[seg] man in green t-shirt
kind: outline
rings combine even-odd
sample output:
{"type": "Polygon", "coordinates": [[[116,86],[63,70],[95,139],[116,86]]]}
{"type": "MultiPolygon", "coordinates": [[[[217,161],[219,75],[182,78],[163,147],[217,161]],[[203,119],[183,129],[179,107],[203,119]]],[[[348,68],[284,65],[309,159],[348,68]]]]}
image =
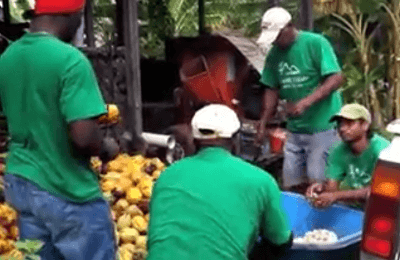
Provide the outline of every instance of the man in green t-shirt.
{"type": "Polygon", "coordinates": [[[95,75],[89,60],[76,48],[69,44],[81,22],[85,0],[36,0],[35,15],[31,23],[30,30],[20,39],[10,45],[0,58],[0,94],[1,102],[7,121],[10,139],[5,178],[5,198],[18,212],[18,225],[21,239],[37,239],[45,243],[40,253],[41,259],[90,260],[115,259],[115,243],[113,225],[108,204],[103,198],[96,174],[90,169],[90,156],[100,155],[103,160],[111,159],[119,150],[117,143],[103,142],[96,119],[107,112],[95,75]]]}
{"type": "Polygon", "coordinates": [[[370,184],[373,172],[380,153],[384,149],[388,146],[390,142],[377,134],[370,133],[371,116],[366,108],[358,104],[350,104],[345,106],[341,109],[340,113],[333,117],[332,120],[338,122],[338,131],[342,141],[333,148],[329,155],[326,170],[327,181],[323,183],[311,185],[308,189],[306,195],[312,199],[315,206],[322,207],[326,207],[337,201],[352,202],[365,202],[370,192],[370,184]]]}
{"type": "Polygon", "coordinates": [[[333,128],[333,123],[329,122],[330,118],[339,111],[342,105],[341,95],[337,90],[343,81],[343,77],[337,58],[331,45],[323,36],[315,33],[297,30],[291,21],[291,15],[284,9],[280,7],[273,7],[264,14],[262,22],[262,33],[258,41],[260,45],[268,46],[273,45],[266,58],[265,64],[260,82],[266,86],[264,97],[264,106],[259,123],[256,142],[262,142],[265,135],[265,127],[268,122],[275,114],[279,99],[286,101],[286,112],[288,116],[287,127],[290,133],[284,152],[283,181],[283,189],[289,189],[298,185],[324,180],[324,167],[329,147],[338,139],[333,128]]]}
{"type": "MultiPolygon", "coordinates": [[[[192,120],[192,129],[198,151],[193,155],[185,158],[169,166],[161,175],[154,187],[150,205],[150,218],[148,234],[148,260],[182,259],[189,260],[217,259],[246,260],[259,234],[271,243],[273,252],[283,252],[291,246],[292,237],[285,214],[281,207],[280,197],[281,193],[275,180],[271,175],[259,168],[233,155],[232,152],[238,151],[240,122],[235,112],[225,105],[211,104],[197,111],[192,120]]],[[[271,251],[266,250],[265,255],[272,255],[271,251]]]]}

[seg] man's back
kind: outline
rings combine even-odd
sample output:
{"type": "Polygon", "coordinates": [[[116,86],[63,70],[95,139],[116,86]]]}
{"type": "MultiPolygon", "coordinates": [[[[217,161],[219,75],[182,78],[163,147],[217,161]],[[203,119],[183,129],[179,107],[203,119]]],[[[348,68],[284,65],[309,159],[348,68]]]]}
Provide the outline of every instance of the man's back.
{"type": "Polygon", "coordinates": [[[7,172],[21,176],[35,183],[40,187],[56,195],[79,202],[93,199],[101,196],[95,174],[90,170],[88,160],[77,154],[71,144],[68,134],[68,124],[74,121],[97,116],[105,112],[105,106],[94,75],[89,62],[78,50],[47,33],[27,33],[18,41],[12,44],[2,56],[0,60],[0,94],[3,108],[7,119],[11,140],[9,148],[10,152],[7,164],[7,172]]]}
{"type": "Polygon", "coordinates": [[[204,149],[194,156],[184,159],[169,167],[161,176],[154,188],[150,209],[151,218],[149,228],[149,260],[161,259],[247,259],[247,255],[257,236],[261,226],[269,239],[277,244],[286,243],[290,234],[284,215],[280,209],[280,192],[275,181],[270,175],[240,159],[233,156],[226,150],[214,147],[204,149]]]}

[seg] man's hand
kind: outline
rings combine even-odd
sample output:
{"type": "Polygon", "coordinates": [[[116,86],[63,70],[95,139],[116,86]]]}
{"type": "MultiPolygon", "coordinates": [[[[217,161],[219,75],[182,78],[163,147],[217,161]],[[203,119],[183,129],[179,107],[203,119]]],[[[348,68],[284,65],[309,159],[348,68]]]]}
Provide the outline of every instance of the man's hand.
{"type": "Polygon", "coordinates": [[[312,104],[305,99],[303,99],[295,103],[288,102],[286,105],[286,111],[289,116],[294,117],[302,115],[306,110],[308,110],[311,105],[312,104]]]}
{"type": "Polygon", "coordinates": [[[311,198],[316,198],[318,195],[324,191],[325,191],[325,185],[321,183],[314,183],[307,188],[306,193],[306,197],[311,198]]]}
{"type": "Polygon", "coordinates": [[[264,141],[266,133],[266,129],[265,124],[259,121],[257,124],[257,132],[255,138],[255,144],[257,145],[261,145],[264,141]]]}
{"type": "Polygon", "coordinates": [[[323,208],[328,207],[337,201],[338,197],[336,192],[325,192],[318,195],[318,196],[313,203],[314,206],[317,207],[323,208]]]}

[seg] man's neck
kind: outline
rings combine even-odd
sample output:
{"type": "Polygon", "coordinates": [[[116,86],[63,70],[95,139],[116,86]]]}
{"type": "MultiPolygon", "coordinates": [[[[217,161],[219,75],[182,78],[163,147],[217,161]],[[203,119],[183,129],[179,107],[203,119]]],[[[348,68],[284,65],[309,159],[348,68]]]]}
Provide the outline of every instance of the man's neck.
{"type": "Polygon", "coordinates": [[[367,149],[370,143],[370,141],[366,135],[364,136],[358,140],[350,144],[350,148],[354,155],[359,155],[367,149]]]}

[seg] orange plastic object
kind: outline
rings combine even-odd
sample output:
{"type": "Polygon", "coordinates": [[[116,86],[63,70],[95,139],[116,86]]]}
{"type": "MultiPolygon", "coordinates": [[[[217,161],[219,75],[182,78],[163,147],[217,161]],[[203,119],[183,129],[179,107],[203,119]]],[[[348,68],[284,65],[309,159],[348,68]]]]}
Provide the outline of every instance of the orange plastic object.
{"type": "Polygon", "coordinates": [[[221,103],[232,107],[233,105],[232,101],[234,98],[235,92],[234,85],[228,77],[228,71],[231,65],[230,62],[229,55],[222,53],[217,53],[217,54],[206,58],[204,55],[200,55],[200,56],[184,63],[180,71],[180,77],[185,89],[191,93],[198,101],[213,103],[221,103]]]}

